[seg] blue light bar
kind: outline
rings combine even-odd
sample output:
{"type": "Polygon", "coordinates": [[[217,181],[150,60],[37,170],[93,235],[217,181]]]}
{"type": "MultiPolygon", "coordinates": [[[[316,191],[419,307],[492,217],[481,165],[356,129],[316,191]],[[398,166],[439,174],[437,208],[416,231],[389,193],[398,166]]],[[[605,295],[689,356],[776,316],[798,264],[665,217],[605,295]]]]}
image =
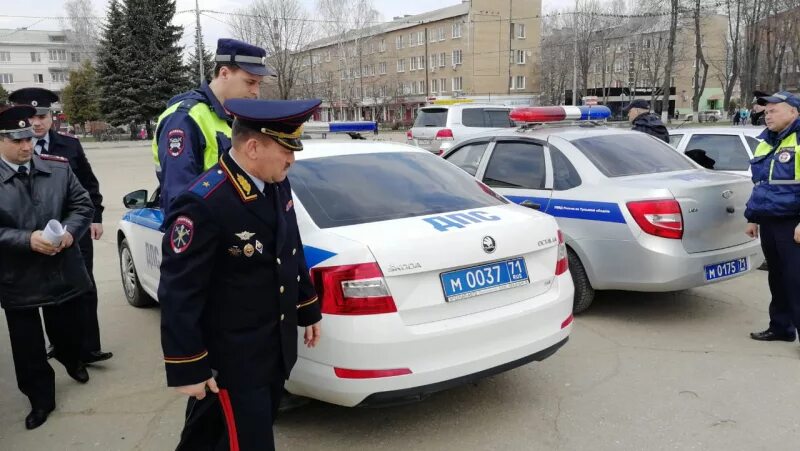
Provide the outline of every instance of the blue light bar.
{"type": "Polygon", "coordinates": [[[349,121],[347,122],[333,122],[329,123],[329,131],[332,133],[363,132],[369,131],[373,131],[377,129],[377,123],[370,121],[349,121]]]}
{"type": "Polygon", "coordinates": [[[580,120],[605,120],[611,117],[611,111],[608,107],[601,105],[597,105],[593,106],[579,106],[580,114],[581,112],[580,120]]]}

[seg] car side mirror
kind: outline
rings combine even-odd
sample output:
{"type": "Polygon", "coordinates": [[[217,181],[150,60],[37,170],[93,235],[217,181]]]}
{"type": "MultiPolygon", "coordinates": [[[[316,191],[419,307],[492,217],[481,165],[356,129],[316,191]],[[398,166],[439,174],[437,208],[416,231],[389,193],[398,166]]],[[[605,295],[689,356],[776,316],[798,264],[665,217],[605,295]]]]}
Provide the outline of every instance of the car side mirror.
{"type": "Polygon", "coordinates": [[[148,194],[147,190],[142,189],[129,193],[123,197],[123,203],[126,208],[131,209],[141,208],[145,208],[147,204],[148,194]]]}

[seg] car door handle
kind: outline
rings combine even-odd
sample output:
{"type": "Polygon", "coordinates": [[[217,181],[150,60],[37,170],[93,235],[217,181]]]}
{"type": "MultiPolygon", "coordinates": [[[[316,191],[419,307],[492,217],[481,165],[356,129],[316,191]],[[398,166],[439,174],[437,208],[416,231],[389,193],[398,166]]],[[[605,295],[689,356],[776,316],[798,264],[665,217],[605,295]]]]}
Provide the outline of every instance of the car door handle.
{"type": "Polygon", "coordinates": [[[525,200],[519,205],[536,210],[540,210],[541,208],[541,204],[533,202],[529,200],[525,200]]]}

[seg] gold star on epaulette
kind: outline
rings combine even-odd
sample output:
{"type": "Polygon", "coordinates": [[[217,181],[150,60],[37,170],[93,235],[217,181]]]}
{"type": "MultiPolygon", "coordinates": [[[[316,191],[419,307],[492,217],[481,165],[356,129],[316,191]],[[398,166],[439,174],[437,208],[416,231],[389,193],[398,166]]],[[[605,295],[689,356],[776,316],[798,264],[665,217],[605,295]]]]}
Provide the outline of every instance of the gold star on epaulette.
{"type": "Polygon", "coordinates": [[[206,188],[210,187],[210,183],[207,181],[206,181],[202,183],[202,186],[206,188]]]}

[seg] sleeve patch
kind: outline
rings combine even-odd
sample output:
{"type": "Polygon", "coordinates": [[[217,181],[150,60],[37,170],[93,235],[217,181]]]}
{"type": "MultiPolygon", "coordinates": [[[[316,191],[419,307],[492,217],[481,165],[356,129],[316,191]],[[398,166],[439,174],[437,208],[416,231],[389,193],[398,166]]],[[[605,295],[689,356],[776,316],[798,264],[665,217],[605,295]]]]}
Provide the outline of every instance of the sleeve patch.
{"type": "Polygon", "coordinates": [[[170,242],[172,250],[177,254],[180,254],[188,249],[192,241],[194,232],[193,227],[193,221],[189,218],[185,216],[179,216],[173,224],[170,234],[170,242]]]}
{"type": "Polygon", "coordinates": [[[185,134],[183,130],[179,129],[174,129],[169,131],[167,136],[168,152],[172,157],[178,157],[183,151],[185,147],[185,134]]]}

